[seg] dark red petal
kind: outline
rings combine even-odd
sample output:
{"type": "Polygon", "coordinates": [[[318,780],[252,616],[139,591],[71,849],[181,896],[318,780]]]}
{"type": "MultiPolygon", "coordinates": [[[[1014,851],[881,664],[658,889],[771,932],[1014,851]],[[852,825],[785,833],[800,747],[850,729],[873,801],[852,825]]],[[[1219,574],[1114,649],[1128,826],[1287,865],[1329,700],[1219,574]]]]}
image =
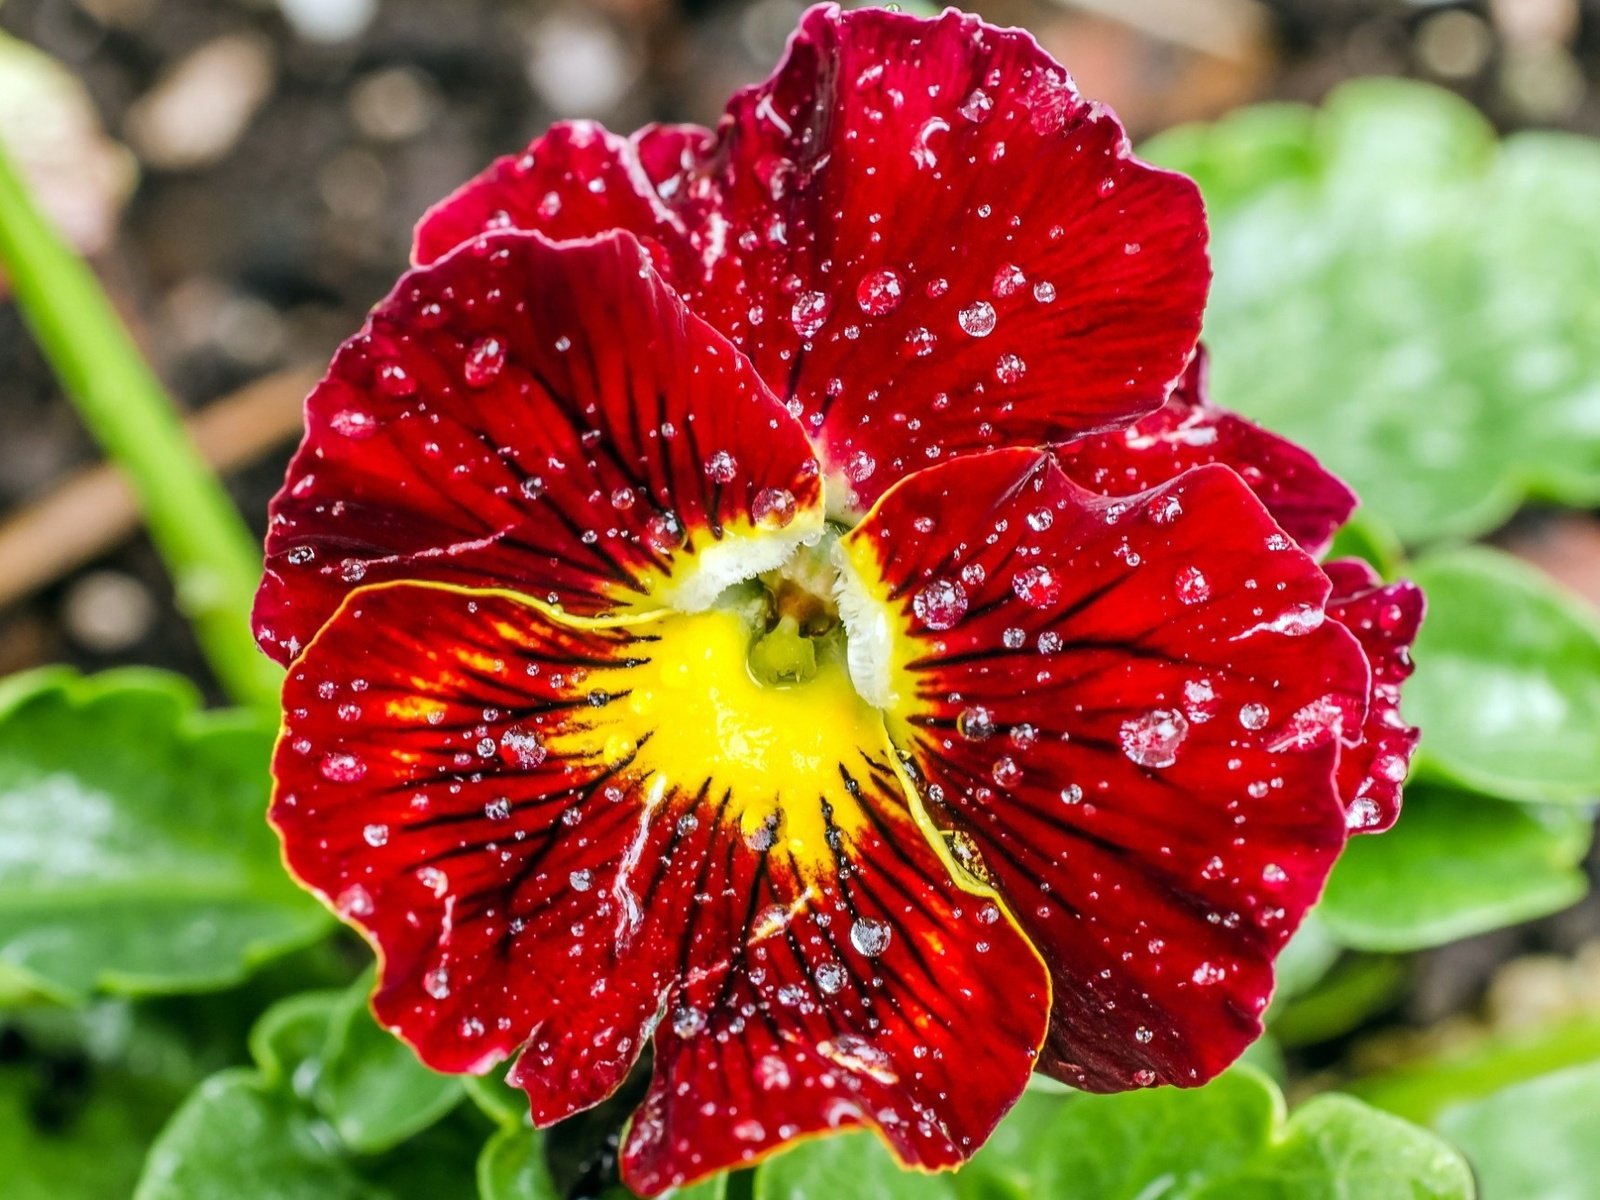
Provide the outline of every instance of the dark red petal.
{"type": "Polygon", "coordinates": [[[1329,582],[1311,559],[1288,541],[1236,474],[1220,465],[1200,468],[1125,501],[1099,498],[1073,484],[1041,453],[1005,450],[934,468],[903,481],[844,542],[863,589],[890,606],[895,630],[889,677],[891,733],[922,776],[934,820],[954,823],[1052,968],[1055,1002],[1044,1069],[1091,1091],[1203,1082],[1228,1065],[1259,1032],[1276,954],[1319,893],[1346,836],[1334,776],[1340,732],[1360,727],[1369,675],[1359,646],[1343,625],[1323,619],[1329,582]]]}
{"type": "Polygon", "coordinates": [[[670,588],[682,590],[713,546],[721,559],[705,578],[723,575],[743,561],[742,540],[759,527],[771,553],[821,527],[820,486],[806,436],[726,341],[683,308],[627,234],[558,246],[535,234],[507,233],[484,239],[405,277],[356,338],[345,344],[307,403],[307,433],[271,510],[266,575],[254,613],[258,640],[275,658],[290,661],[355,585],[397,579],[513,587],[584,615],[660,601],[670,588]]]}
{"type": "Polygon", "coordinates": [[[1357,499],[1345,484],[1326,470],[1311,453],[1235,414],[1211,405],[1207,397],[1205,351],[1198,350],[1178,387],[1162,408],[1122,431],[1080,439],[1058,448],[1055,458],[1065,473],[1078,484],[1104,495],[1129,495],[1164,483],[1197,466],[1220,462],[1238,472],[1285,531],[1313,555],[1321,554],[1356,507],[1357,499]]]}
{"type": "Polygon", "coordinates": [[[519,158],[503,160],[430,215],[418,231],[418,255],[424,262],[480,230],[509,222],[565,235],[624,226],[655,243],[659,264],[693,309],[731,337],[818,437],[829,471],[849,481],[835,505],[864,507],[899,477],[933,460],[1002,443],[1041,444],[1117,426],[1159,407],[1195,345],[1209,276],[1202,205],[1192,182],[1138,162],[1114,116],[1078,96],[1066,73],[1025,32],[996,29],[952,10],[934,21],[871,8],[847,13],[823,5],[808,12],[772,80],[736,95],[714,139],[696,130],[652,129],[631,141],[558,129],[519,158]]]}
{"type": "Polygon", "coordinates": [[[1407,580],[1386,585],[1368,564],[1355,558],[1325,564],[1333,589],[1327,612],[1353,632],[1367,656],[1372,670],[1371,696],[1359,746],[1347,746],[1340,757],[1339,780],[1351,833],[1381,832],[1391,827],[1399,815],[1402,788],[1420,732],[1406,724],[1400,712],[1401,686],[1414,670],[1409,651],[1420,626],[1426,604],[1421,590],[1407,580]]]}
{"type": "Polygon", "coordinates": [[[853,1125],[874,1125],[907,1163],[945,1167],[970,1156],[1024,1087],[1047,1025],[1048,981],[1041,961],[991,897],[959,889],[904,804],[878,716],[853,694],[842,665],[795,689],[762,689],[745,670],[748,635],[739,616],[721,611],[575,630],[510,594],[396,583],[357,590],[289,671],[273,813],[291,869],[373,942],[382,957],[375,1012],[438,1070],[479,1071],[521,1048],[511,1079],[529,1091],[535,1121],[545,1125],[607,1096],[655,1036],[654,1083],[625,1149],[629,1185],[647,1193],[752,1158],[804,1133],[853,1125]]]}

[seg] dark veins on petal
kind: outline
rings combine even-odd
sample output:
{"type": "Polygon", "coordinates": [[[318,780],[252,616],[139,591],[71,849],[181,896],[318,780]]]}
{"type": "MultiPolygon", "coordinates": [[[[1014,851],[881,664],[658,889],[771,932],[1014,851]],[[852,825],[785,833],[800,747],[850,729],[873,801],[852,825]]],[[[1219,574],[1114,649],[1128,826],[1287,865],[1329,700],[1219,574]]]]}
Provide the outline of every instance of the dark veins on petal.
{"type": "Polygon", "coordinates": [[[1209,276],[1202,205],[1191,181],[1139,163],[1113,115],[1078,95],[1066,73],[1025,32],[996,29],[952,10],[934,22],[874,9],[846,13],[828,5],[810,10],[773,78],[736,96],[716,132],[656,126],[624,140],[588,123],[557,127],[519,156],[503,159],[429,214],[417,231],[417,260],[428,262],[486,230],[528,227],[566,238],[621,227],[637,232],[688,305],[732,339],[818,441],[829,474],[848,485],[830,504],[862,510],[898,478],[930,462],[998,444],[1042,444],[1122,425],[1159,407],[1194,349],[1209,276]]]}
{"type": "Polygon", "coordinates": [[[653,1035],[655,1077],[623,1151],[625,1179],[645,1194],[754,1158],[805,1132],[872,1124],[906,1163],[946,1167],[969,1157],[1024,1086],[1045,1028],[1049,989],[1041,962],[991,899],[961,891],[913,824],[890,767],[858,730],[801,732],[789,767],[762,711],[716,707],[741,697],[745,636],[724,613],[677,616],[624,628],[573,630],[505,594],[397,583],[359,590],[289,671],[273,813],[292,870],[366,933],[382,954],[375,1012],[438,1070],[479,1071],[520,1050],[511,1078],[527,1090],[540,1125],[601,1101],[618,1086],[653,1035]],[[718,717],[752,722],[732,737],[775,746],[755,769],[719,755],[718,717]],[[823,762],[831,736],[844,748],[823,762]]]}
{"type": "Polygon", "coordinates": [[[863,579],[897,609],[905,630],[897,646],[891,731],[919,775],[931,808],[1007,900],[1051,967],[1056,998],[1043,1069],[1091,1091],[1202,1082],[1227,1066],[1256,1035],[1272,987],[1272,960],[1319,892],[1346,835],[1333,775],[1342,739],[1355,739],[1366,709],[1368,666],[1351,633],[1323,616],[1329,581],[1284,534],[1230,469],[1204,466],[1152,491],[1116,501],[1086,493],[1037,452],[1007,451],[965,459],[913,476],[890,493],[845,543],[863,579]]]}

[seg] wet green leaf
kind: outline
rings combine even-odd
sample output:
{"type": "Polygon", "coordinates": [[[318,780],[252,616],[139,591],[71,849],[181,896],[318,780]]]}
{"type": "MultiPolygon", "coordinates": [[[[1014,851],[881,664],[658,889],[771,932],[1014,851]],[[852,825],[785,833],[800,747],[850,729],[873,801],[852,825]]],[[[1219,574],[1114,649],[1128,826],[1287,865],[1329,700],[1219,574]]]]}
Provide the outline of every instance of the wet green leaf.
{"type": "Polygon", "coordinates": [[[272,732],[253,716],[201,713],[193,689],[175,677],[144,671],[118,671],[89,680],[62,670],[15,678],[0,689],[0,964],[45,995],[80,1002],[97,990],[139,994],[214,989],[239,980],[258,964],[320,936],[331,921],[285,874],[265,818],[272,732]]]}
{"type": "Polygon", "coordinates": [[[1587,802],[1600,790],[1600,636],[1593,615],[1534,570],[1495,550],[1474,548],[1429,555],[1408,571],[1428,596],[1429,610],[1413,652],[1418,668],[1405,689],[1405,715],[1423,731],[1417,772],[1488,794],[1526,801],[1587,802]]]}
{"type": "Polygon", "coordinates": [[[1322,922],[1346,945],[1366,950],[1407,951],[1433,946],[1555,912],[1576,902],[1586,891],[1587,881],[1581,865],[1593,835],[1589,817],[1577,809],[1521,805],[1425,785],[1409,787],[1399,823],[1383,835],[1354,837],[1337,864],[1317,912],[1322,922]]]}
{"type": "Polygon", "coordinates": [[[479,1200],[562,1200],[544,1158],[542,1135],[527,1124],[505,1126],[495,1133],[484,1147],[477,1165],[479,1200]]]}
{"type": "Polygon", "coordinates": [[[1357,489],[1367,511],[1414,544],[1492,530],[1529,496],[1585,505],[1600,501],[1600,348],[1600,226],[1593,221],[1594,196],[1600,193],[1600,144],[1573,136],[1525,132],[1500,143],[1475,109],[1444,91],[1416,83],[1376,79],[1352,82],[1334,92],[1320,111],[1280,105],[1245,110],[1214,124],[1177,129],[1144,147],[1150,158],[1195,176],[1208,200],[1216,275],[1206,326],[1212,349],[1215,398],[1306,444],[1357,489]]]}
{"type": "Polygon", "coordinates": [[[321,1053],[321,1067],[314,1093],[315,1104],[332,1123],[345,1145],[359,1153],[385,1150],[433,1124],[456,1106],[463,1096],[462,1078],[437,1073],[424,1066],[410,1048],[377,1024],[367,1003],[373,980],[369,971],[348,988],[332,1011],[321,1053]]]}
{"type": "Polygon", "coordinates": [[[1463,1149],[1478,1176],[1483,1200],[1592,1200],[1600,1177],[1600,1137],[1596,1137],[1596,1120],[1600,1110],[1600,1062],[1547,1075],[1503,1090],[1483,1100],[1447,1110],[1439,1120],[1440,1129],[1463,1149]]]}

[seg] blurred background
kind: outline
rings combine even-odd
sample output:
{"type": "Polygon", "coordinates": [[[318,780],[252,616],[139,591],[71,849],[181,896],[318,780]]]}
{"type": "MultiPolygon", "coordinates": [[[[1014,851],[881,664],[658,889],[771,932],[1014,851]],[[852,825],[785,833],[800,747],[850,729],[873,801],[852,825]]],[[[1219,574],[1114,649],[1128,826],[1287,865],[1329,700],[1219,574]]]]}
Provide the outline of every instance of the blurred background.
{"type": "MultiPolygon", "coordinates": [[[[1595,876],[1591,802],[1600,791],[1600,518],[1600,0],[999,0],[972,5],[994,23],[1025,25],[1159,160],[1195,172],[1213,209],[1218,282],[1209,318],[1219,400],[1304,441],[1359,487],[1369,505],[1345,548],[1426,577],[1436,610],[1407,713],[1426,730],[1424,779],[1397,833],[1363,845],[1285,971],[1290,1002],[1299,970],[1311,1000],[1277,1010],[1272,1053],[1289,1053],[1299,1085],[1386,1069],[1444,1045],[1600,1012],[1600,904],[1582,898],[1595,876]],[[1508,558],[1450,557],[1453,546],[1483,540],[1508,558]],[[1349,82],[1375,76],[1412,78],[1427,88],[1349,82]],[[1386,893],[1396,876],[1417,872],[1415,893],[1386,893]]],[[[324,362],[405,267],[413,221],[453,186],[563,117],[593,117],[622,132],[652,120],[714,122],[731,90],[769,72],[803,5],[776,0],[0,0],[0,133],[49,211],[93,262],[257,532],[299,432],[300,401],[324,362]]],[[[0,300],[0,675],[54,661],[91,669],[142,662],[186,672],[218,696],[124,488],[100,460],[13,309],[0,300]]]]}

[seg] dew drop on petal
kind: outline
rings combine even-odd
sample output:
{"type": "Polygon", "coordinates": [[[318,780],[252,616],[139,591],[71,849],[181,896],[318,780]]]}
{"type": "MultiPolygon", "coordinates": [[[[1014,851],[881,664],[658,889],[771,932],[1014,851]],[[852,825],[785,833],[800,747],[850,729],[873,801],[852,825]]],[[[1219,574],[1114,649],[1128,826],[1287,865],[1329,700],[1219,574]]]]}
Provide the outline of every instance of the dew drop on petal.
{"type": "Polygon", "coordinates": [[[319,765],[320,774],[330,782],[345,784],[357,782],[365,776],[367,769],[366,764],[357,756],[347,753],[331,753],[324,756],[319,765]]]}
{"type": "Polygon", "coordinates": [[[431,998],[438,1000],[446,999],[450,994],[450,988],[449,975],[447,969],[440,967],[425,974],[423,982],[424,989],[431,998]]]}
{"type": "Polygon", "coordinates": [[[825,962],[816,967],[815,978],[821,991],[828,995],[835,995],[843,989],[847,982],[847,973],[842,965],[836,962],[825,962]]]}
{"type": "Polygon", "coordinates": [[[1034,285],[1033,294],[1036,301],[1042,304],[1052,303],[1056,298],[1057,292],[1055,286],[1048,281],[1039,281],[1034,285]]]}
{"type": "Polygon", "coordinates": [[[993,332],[997,322],[995,310],[987,301],[979,300],[961,309],[958,315],[958,321],[963,331],[973,337],[984,337],[993,332]]]}
{"type": "Polygon", "coordinates": [[[764,488],[757,493],[752,504],[752,515],[758,524],[769,529],[778,529],[788,526],[795,518],[797,511],[797,501],[792,492],[783,488],[764,488]]]}
{"type": "Polygon", "coordinates": [[[389,839],[390,831],[388,826],[383,824],[366,824],[363,829],[363,840],[370,846],[376,848],[386,845],[389,839]]]}
{"type": "Polygon", "coordinates": [[[825,324],[831,311],[832,302],[828,294],[818,291],[804,291],[797,296],[791,308],[790,321],[795,331],[800,337],[809,339],[817,334],[825,324]]]}
{"type": "Polygon", "coordinates": [[[1048,566],[1036,563],[1016,573],[1012,580],[1012,592],[1026,605],[1038,609],[1050,607],[1058,600],[1062,589],[1061,581],[1048,566]]]}
{"type": "Polygon", "coordinates": [[[976,124],[985,121],[993,111],[994,103],[990,96],[981,89],[974,89],[963,101],[957,110],[963,118],[976,124]]]}
{"type": "Polygon", "coordinates": [[[995,369],[996,379],[1001,383],[1009,385],[1020,382],[1026,374],[1026,361],[1016,354],[1009,353],[1001,356],[997,361],[995,369]]]}
{"type": "Polygon", "coordinates": [[[851,943],[861,954],[871,957],[879,956],[887,950],[892,937],[892,928],[887,922],[873,918],[860,918],[853,923],[850,932],[851,943]]]}
{"type": "Polygon", "coordinates": [[[685,544],[686,536],[682,524],[674,513],[660,513],[650,519],[646,524],[644,538],[647,544],[658,553],[665,553],[679,549],[685,544]]]}
{"type": "Polygon", "coordinates": [[[863,312],[872,316],[883,316],[895,310],[900,304],[904,296],[904,284],[898,273],[892,269],[884,268],[870,272],[861,279],[857,291],[857,303],[863,312]]]}
{"type": "Polygon", "coordinates": [[[936,578],[927,583],[918,591],[913,600],[913,608],[916,615],[928,628],[941,631],[953,628],[967,612],[968,598],[961,584],[952,580],[936,578]]]}
{"type": "Polygon", "coordinates": [[[1160,769],[1172,766],[1176,762],[1178,751],[1189,731],[1189,723],[1181,713],[1173,710],[1157,709],[1143,716],[1124,721],[1120,730],[1120,739],[1123,750],[1128,759],[1139,766],[1152,769],[1160,769]]]}
{"type": "Polygon", "coordinates": [[[1263,704],[1252,702],[1242,706],[1239,712],[1239,722],[1247,730],[1258,731],[1266,725],[1269,718],[1269,709],[1263,704]]]}
{"type": "Polygon", "coordinates": [[[717,484],[728,484],[737,476],[738,464],[733,455],[725,450],[718,450],[708,458],[704,464],[704,471],[707,477],[717,484]]]}
{"type": "Polygon", "coordinates": [[[1179,601],[1186,605],[1201,604],[1209,598],[1211,591],[1210,583],[1198,567],[1190,566],[1178,571],[1176,582],[1176,591],[1179,601]]]}
{"type": "Polygon", "coordinates": [[[330,417],[330,425],[334,432],[354,440],[361,440],[371,437],[377,430],[377,422],[371,414],[358,410],[341,410],[330,417]]]}
{"type": "Polygon", "coordinates": [[[504,344],[497,337],[489,336],[477,340],[469,351],[462,368],[464,382],[471,388],[483,388],[493,382],[503,371],[506,359],[504,344]]]}
{"type": "Polygon", "coordinates": [[[995,733],[995,725],[992,713],[987,708],[980,706],[973,706],[962,710],[957,719],[957,730],[962,737],[970,741],[979,742],[986,740],[995,733]]]}

